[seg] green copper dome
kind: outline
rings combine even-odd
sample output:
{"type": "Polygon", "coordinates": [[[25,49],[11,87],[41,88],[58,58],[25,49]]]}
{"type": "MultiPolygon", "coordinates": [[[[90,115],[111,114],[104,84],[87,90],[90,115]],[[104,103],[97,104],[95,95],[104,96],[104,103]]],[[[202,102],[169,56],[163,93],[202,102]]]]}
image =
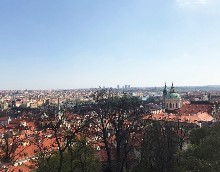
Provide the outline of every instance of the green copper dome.
{"type": "Polygon", "coordinates": [[[165,98],[168,99],[181,99],[180,95],[177,93],[168,93],[165,98]]]}

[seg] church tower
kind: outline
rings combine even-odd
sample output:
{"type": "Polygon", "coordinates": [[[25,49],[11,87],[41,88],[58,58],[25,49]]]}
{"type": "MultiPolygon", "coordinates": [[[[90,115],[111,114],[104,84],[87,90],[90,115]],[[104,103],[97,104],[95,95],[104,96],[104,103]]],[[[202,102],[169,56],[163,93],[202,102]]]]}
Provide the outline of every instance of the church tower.
{"type": "Polygon", "coordinates": [[[165,98],[165,96],[166,96],[168,91],[167,90],[166,82],[165,81],[165,86],[163,92],[163,98],[165,98]]]}
{"type": "Polygon", "coordinates": [[[173,81],[172,83],[172,87],[171,85],[170,93],[175,93],[175,87],[173,85],[173,81]]]}
{"type": "Polygon", "coordinates": [[[162,109],[165,110],[166,109],[165,100],[166,96],[168,92],[166,84],[166,81],[165,84],[163,92],[163,100],[162,109]]]}
{"type": "Polygon", "coordinates": [[[58,113],[60,113],[60,100],[58,95],[58,113]]]}
{"type": "Polygon", "coordinates": [[[62,115],[61,111],[60,104],[60,99],[58,95],[58,109],[57,116],[60,120],[62,115]]]}
{"type": "Polygon", "coordinates": [[[165,87],[163,91],[164,105],[164,109],[170,111],[174,111],[180,109],[182,106],[182,101],[181,97],[177,92],[176,94],[175,88],[173,84],[173,82],[169,92],[167,91],[167,87],[165,83],[165,87]]]}

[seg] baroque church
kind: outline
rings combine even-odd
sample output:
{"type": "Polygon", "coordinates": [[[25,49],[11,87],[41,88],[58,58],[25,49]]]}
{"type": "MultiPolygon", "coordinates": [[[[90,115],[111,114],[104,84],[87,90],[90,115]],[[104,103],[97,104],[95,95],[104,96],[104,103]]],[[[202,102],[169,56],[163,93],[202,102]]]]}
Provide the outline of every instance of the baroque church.
{"type": "Polygon", "coordinates": [[[173,83],[169,90],[168,89],[166,84],[165,82],[165,86],[163,90],[163,103],[162,112],[158,113],[155,114],[153,118],[157,120],[159,120],[163,119],[167,121],[175,121],[177,117],[179,118],[180,122],[196,124],[200,126],[205,123],[213,122],[217,120],[216,115],[217,113],[215,104],[214,104],[210,101],[210,97],[208,101],[203,100],[199,101],[194,101],[190,100],[190,102],[185,101],[181,98],[180,94],[177,93],[173,84],[173,83]]]}
{"type": "Polygon", "coordinates": [[[165,82],[165,86],[163,92],[163,109],[166,110],[171,111],[180,109],[183,105],[181,97],[175,90],[175,88],[172,82],[172,85],[169,91],[168,90],[165,82]]]}

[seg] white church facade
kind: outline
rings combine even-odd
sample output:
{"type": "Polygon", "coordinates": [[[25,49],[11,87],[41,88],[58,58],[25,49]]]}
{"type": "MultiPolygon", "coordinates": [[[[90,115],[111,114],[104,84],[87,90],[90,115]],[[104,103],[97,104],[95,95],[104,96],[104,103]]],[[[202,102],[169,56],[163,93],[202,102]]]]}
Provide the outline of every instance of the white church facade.
{"type": "Polygon", "coordinates": [[[163,91],[164,107],[162,107],[166,110],[177,110],[181,108],[183,104],[182,105],[182,100],[180,95],[179,94],[175,92],[175,87],[173,86],[173,82],[169,92],[167,89],[167,87],[165,83],[165,87],[163,91]]]}

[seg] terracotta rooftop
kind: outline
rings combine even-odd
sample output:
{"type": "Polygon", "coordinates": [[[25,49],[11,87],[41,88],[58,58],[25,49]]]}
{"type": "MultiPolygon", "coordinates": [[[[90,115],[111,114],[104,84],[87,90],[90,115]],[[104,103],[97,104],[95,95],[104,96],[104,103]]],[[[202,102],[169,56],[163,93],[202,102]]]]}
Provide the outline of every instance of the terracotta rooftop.
{"type": "Polygon", "coordinates": [[[211,114],[213,107],[213,105],[209,104],[186,104],[184,105],[183,105],[181,109],[177,112],[180,114],[196,114],[200,112],[206,112],[210,114],[211,114]]]}
{"type": "Polygon", "coordinates": [[[179,122],[177,121],[182,122],[191,123],[206,122],[210,122],[214,120],[214,118],[206,112],[202,113],[203,112],[191,115],[187,114],[183,115],[169,114],[166,113],[154,114],[150,116],[149,115],[145,115],[143,119],[145,120],[149,119],[161,121],[168,121],[179,122]]]}

